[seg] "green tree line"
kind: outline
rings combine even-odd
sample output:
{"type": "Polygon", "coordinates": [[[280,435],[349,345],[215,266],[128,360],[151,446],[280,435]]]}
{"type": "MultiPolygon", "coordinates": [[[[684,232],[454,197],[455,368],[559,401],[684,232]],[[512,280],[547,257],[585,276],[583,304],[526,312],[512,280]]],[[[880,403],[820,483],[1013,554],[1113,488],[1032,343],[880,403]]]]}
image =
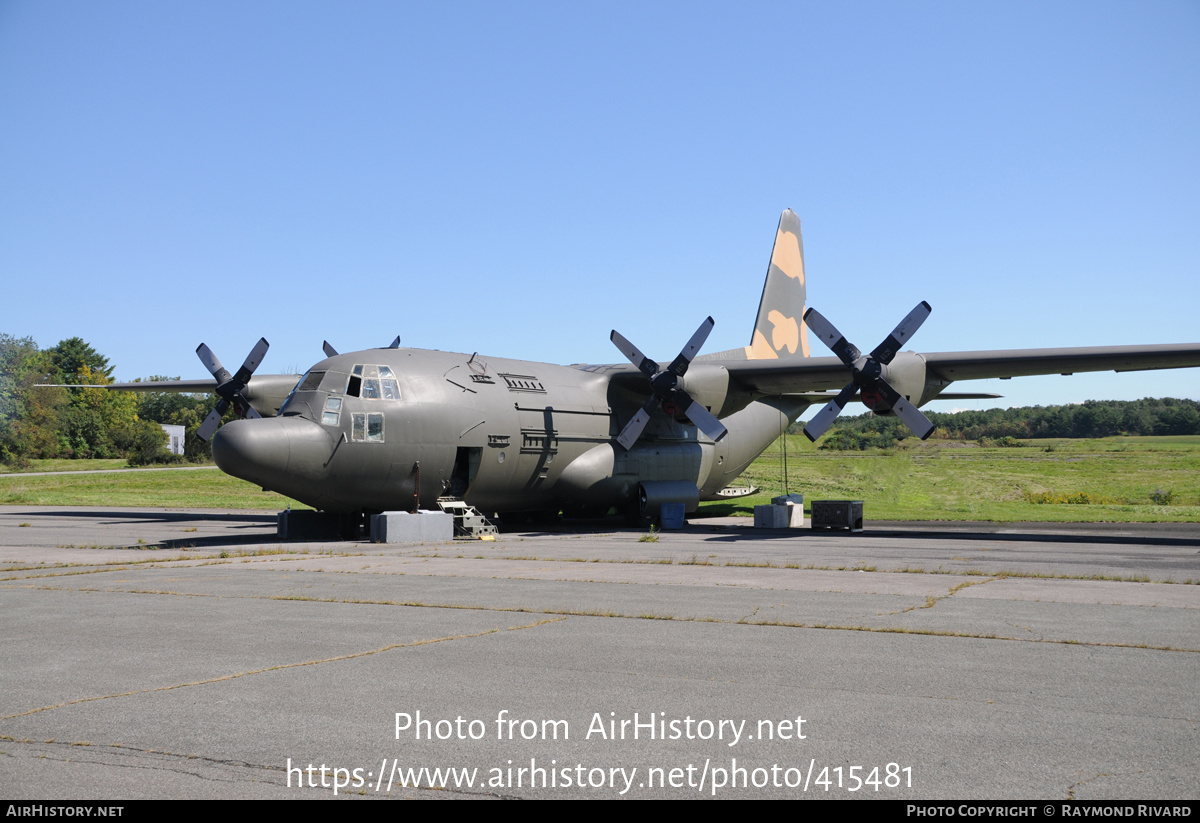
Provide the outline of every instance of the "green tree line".
{"type": "MultiPolygon", "coordinates": [[[[972,441],[994,441],[1001,444],[1011,444],[1016,440],[1040,438],[1093,438],[1120,435],[1154,436],[1200,434],[1200,402],[1186,399],[1164,398],[1144,398],[1136,401],[1087,401],[1081,404],[1027,407],[951,413],[925,412],[935,428],[932,438],[972,441]]],[[[846,449],[889,448],[912,434],[898,418],[867,413],[853,417],[840,417],[821,444],[822,448],[846,449]]],[[[789,428],[789,432],[801,432],[804,423],[798,423],[789,428]]]]}
{"type": "Polygon", "coordinates": [[[166,450],[167,436],[160,423],[186,426],[184,459],[199,460],[207,458],[209,449],[195,434],[213,404],[208,396],[165,393],[133,394],[81,386],[111,384],[113,368],[105,357],[79,337],[67,339],[50,348],[40,350],[34,340],[0,333],[0,462],[20,466],[34,459],[63,458],[124,458],[137,465],[179,459],[166,450]],[[80,389],[39,386],[44,383],[79,385],[80,389]]]}

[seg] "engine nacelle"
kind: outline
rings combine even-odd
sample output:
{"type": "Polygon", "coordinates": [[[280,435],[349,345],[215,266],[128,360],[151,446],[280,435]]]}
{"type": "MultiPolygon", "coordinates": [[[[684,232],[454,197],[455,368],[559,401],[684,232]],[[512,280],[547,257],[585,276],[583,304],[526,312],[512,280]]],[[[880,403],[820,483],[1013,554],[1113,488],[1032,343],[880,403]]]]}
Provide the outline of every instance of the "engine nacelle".
{"type": "MultiPolygon", "coordinates": [[[[890,364],[881,367],[881,377],[908,401],[918,406],[926,402],[925,392],[927,388],[926,365],[924,358],[916,352],[909,351],[898,353],[890,364]]],[[[861,392],[860,399],[871,411],[881,415],[892,415],[893,413],[880,395],[865,389],[861,392]]],[[[940,387],[933,394],[941,391],[940,387]]]]}
{"type": "Polygon", "coordinates": [[[731,382],[728,370],[723,366],[712,363],[693,362],[686,374],[679,381],[679,387],[683,388],[692,398],[718,418],[725,417],[743,409],[755,398],[749,393],[739,388],[737,384],[731,382]]]}
{"type": "MultiPolygon", "coordinates": [[[[881,374],[888,383],[907,400],[919,407],[934,399],[946,389],[953,381],[941,378],[928,371],[924,358],[918,352],[906,351],[897,354],[891,363],[881,368],[881,374]]],[[[893,414],[880,397],[864,392],[861,399],[873,412],[882,415],[889,415],[893,414]]]]}
{"type": "Polygon", "coordinates": [[[301,377],[297,375],[255,375],[251,377],[243,393],[246,398],[259,413],[265,417],[275,416],[285,400],[300,381],[301,377]]]}

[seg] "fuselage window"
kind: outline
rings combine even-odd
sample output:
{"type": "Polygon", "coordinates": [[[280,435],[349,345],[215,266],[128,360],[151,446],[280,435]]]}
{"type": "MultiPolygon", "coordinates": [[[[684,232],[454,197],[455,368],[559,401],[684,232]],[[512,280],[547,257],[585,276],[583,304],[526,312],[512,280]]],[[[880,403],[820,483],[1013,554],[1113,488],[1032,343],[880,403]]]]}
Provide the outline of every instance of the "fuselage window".
{"type": "Polygon", "coordinates": [[[325,403],[322,419],[322,424],[335,426],[339,424],[342,400],[338,397],[328,397],[325,403]]]}
{"type": "Polygon", "coordinates": [[[352,440],[360,442],[384,442],[384,415],[380,413],[353,413],[352,418],[352,440]]]}
{"type": "Polygon", "coordinates": [[[308,372],[300,384],[295,391],[315,391],[319,386],[321,381],[325,374],[324,370],[315,372],[308,372]]]}

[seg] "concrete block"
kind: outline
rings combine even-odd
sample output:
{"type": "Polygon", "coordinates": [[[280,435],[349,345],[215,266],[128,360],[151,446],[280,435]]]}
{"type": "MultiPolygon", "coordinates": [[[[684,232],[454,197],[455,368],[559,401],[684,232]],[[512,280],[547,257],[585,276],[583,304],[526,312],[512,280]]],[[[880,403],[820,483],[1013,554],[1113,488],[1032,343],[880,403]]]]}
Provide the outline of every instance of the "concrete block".
{"type": "MultiPolygon", "coordinates": [[[[803,503],[784,502],[777,502],[770,505],[755,506],[755,528],[771,528],[775,529],[798,528],[805,526],[803,503]]],[[[802,497],[798,495],[790,495],[786,497],[775,498],[776,501],[787,501],[792,497],[802,497]]]]}
{"type": "Polygon", "coordinates": [[[454,531],[454,517],[447,512],[422,510],[415,514],[406,512],[386,512],[371,516],[370,530],[372,542],[392,544],[409,544],[443,542],[453,541],[454,531]]]}
{"type": "Polygon", "coordinates": [[[765,505],[754,506],[754,528],[783,529],[788,528],[790,517],[789,506],[765,505]]]}

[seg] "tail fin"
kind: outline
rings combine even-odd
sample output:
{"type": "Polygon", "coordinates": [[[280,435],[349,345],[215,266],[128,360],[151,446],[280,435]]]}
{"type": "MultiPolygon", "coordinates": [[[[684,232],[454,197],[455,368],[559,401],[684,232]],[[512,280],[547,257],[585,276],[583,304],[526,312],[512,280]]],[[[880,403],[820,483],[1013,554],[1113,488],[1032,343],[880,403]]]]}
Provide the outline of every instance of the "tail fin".
{"type": "Polygon", "coordinates": [[[771,359],[796,356],[808,357],[810,353],[806,325],[803,321],[806,295],[803,250],[800,221],[794,212],[787,208],[781,215],[750,346],[744,348],[746,359],[771,359]]]}

